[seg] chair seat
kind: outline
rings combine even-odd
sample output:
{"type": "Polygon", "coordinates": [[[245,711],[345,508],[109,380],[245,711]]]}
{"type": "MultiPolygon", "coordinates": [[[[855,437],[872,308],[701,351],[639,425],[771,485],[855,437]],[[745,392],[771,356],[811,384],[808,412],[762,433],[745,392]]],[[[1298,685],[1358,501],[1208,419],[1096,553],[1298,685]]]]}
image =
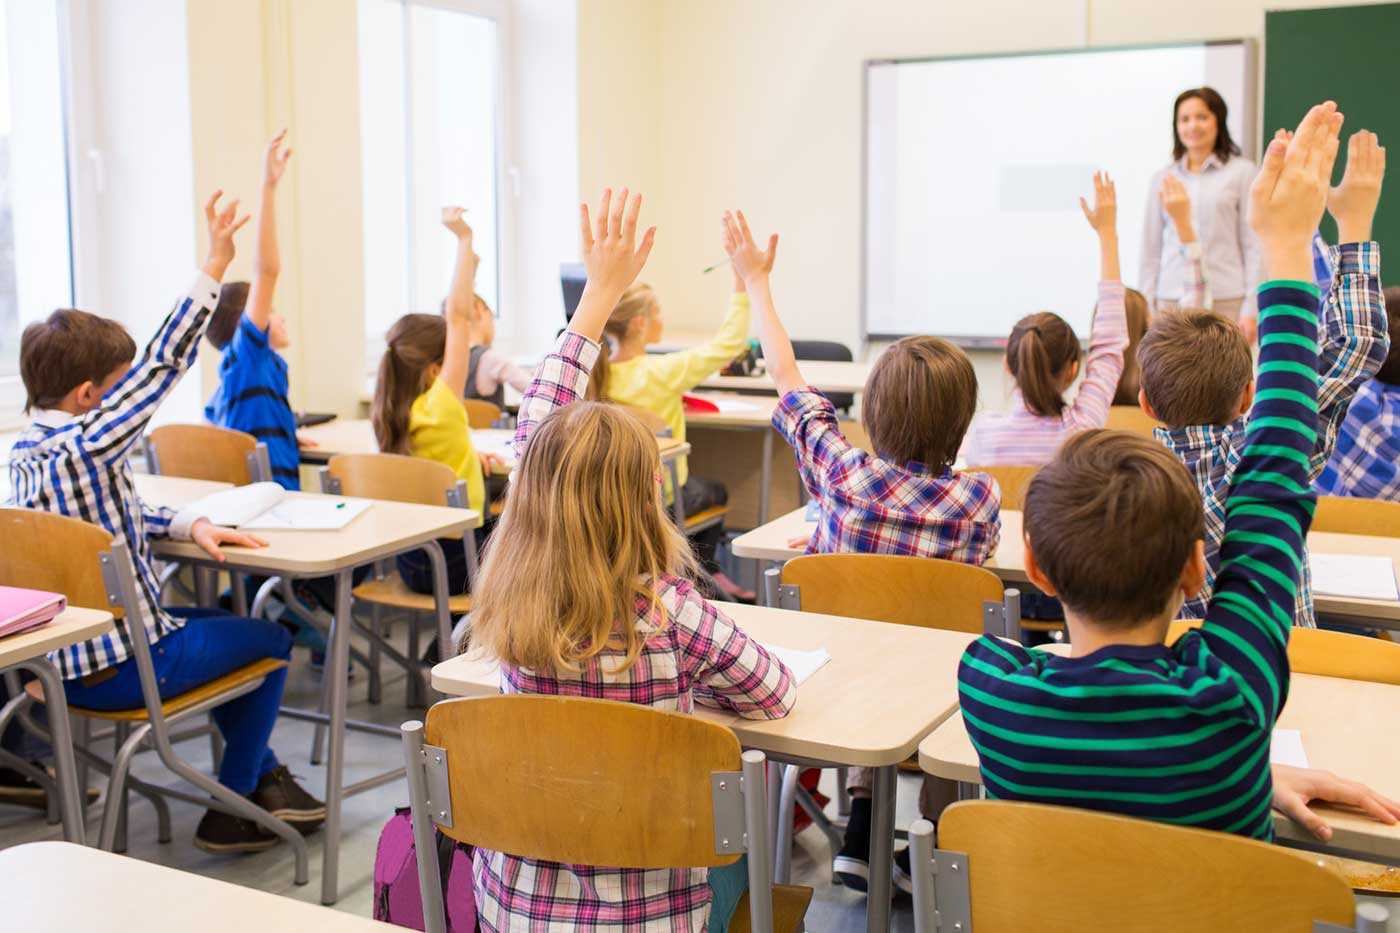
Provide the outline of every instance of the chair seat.
{"type": "MultiPolygon", "coordinates": [[[[773,887],[773,930],[777,933],[794,933],[802,928],[802,923],[814,893],[812,887],[776,884],[773,887]]],[[[728,927],[730,933],[750,933],[751,927],[749,892],[745,891],[735,909],[728,927]]]]}
{"type": "MultiPolygon", "coordinates": [[[[283,659],[265,658],[247,665],[165,701],[162,705],[162,716],[169,718],[191,707],[245,684],[262,679],[272,672],[287,667],[289,662],[283,659]]],[[[69,705],[69,712],[85,717],[110,721],[139,722],[149,719],[148,712],[144,706],[132,709],[112,711],[91,709],[69,705]]],[[[37,681],[30,681],[24,689],[38,702],[44,703],[43,686],[37,681]]]]}
{"type": "MultiPolygon", "coordinates": [[[[435,612],[435,598],[431,595],[417,593],[408,587],[399,574],[393,573],[381,579],[369,580],[355,587],[351,592],[355,599],[370,603],[419,612],[435,612]]],[[[451,614],[461,614],[471,611],[471,594],[450,595],[449,607],[451,614]]]]}
{"type": "Polygon", "coordinates": [[[1400,897],[1400,868],[1379,864],[1318,854],[1316,858],[1339,871],[1356,893],[1375,896],[1400,897]]]}
{"type": "Polygon", "coordinates": [[[685,531],[690,532],[708,527],[721,521],[728,513],[731,508],[727,505],[719,505],[699,511],[685,517],[685,531]]]}

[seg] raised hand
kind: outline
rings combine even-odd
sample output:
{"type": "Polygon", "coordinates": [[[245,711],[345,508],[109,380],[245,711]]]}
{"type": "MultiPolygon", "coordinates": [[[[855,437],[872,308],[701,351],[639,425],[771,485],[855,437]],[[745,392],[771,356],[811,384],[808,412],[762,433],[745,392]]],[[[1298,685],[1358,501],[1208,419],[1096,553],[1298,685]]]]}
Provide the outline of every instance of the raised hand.
{"type": "Polygon", "coordinates": [[[1330,189],[1327,198],[1327,210],[1337,222],[1340,242],[1361,242],[1371,239],[1372,223],[1380,195],[1385,168],[1385,148],[1380,146],[1376,134],[1363,129],[1353,134],[1349,139],[1347,163],[1341,183],[1330,189]]]}
{"type": "Polygon", "coordinates": [[[1249,222],[1260,240],[1268,276],[1272,278],[1310,279],[1311,273],[1311,241],[1328,198],[1330,179],[1338,148],[1338,136],[1343,119],[1334,102],[1329,101],[1310,108],[1290,139],[1286,134],[1277,134],[1270,144],[1250,191],[1249,222]]]}
{"type": "Polygon", "coordinates": [[[1189,194],[1184,183],[1173,174],[1167,173],[1163,177],[1159,195],[1163,207],[1178,233],[1178,238],[1183,242],[1190,242],[1196,239],[1192,223],[1191,204],[1189,194]]]}
{"type": "Polygon", "coordinates": [[[209,237],[209,251],[203,269],[212,279],[221,280],[235,254],[234,235],[250,220],[250,214],[238,215],[239,199],[234,199],[224,208],[220,209],[218,201],[224,193],[218,189],[203,206],[209,237]]]}
{"type": "Polygon", "coordinates": [[[1096,171],[1093,178],[1094,186],[1094,204],[1092,209],[1082,196],[1078,201],[1089,225],[1101,236],[1107,232],[1116,232],[1116,191],[1114,183],[1107,172],[1096,171]]]}
{"type": "Polygon", "coordinates": [[[466,209],[459,206],[448,206],[441,209],[441,220],[444,226],[460,240],[465,239],[469,244],[474,234],[464,219],[466,209]]]}
{"type": "Polygon", "coordinates": [[[443,225],[457,237],[458,246],[451,286],[445,307],[445,311],[449,321],[458,320],[470,326],[472,322],[474,303],[474,285],[479,259],[473,248],[473,231],[464,219],[465,209],[458,206],[447,206],[442,209],[441,217],[443,225]]]}
{"type": "Polygon", "coordinates": [[[774,264],[778,242],[778,234],[770,235],[767,250],[760,249],[755,242],[742,211],[732,212],[726,211],[722,219],[724,247],[731,260],[735,275],[747,283],[754,282],[769,275],[774,264]]]}
{"type": "Polygon", "coordinates": [[[638,244],[636,235],[642,198],[640,194],[629,197],[628,189],[622,188],[614,199],[611,189],[604,189],[599,203],[596,221],[591,220],[587,204],[580,204],[580,216],[583,259],[587,272],[587,288],[618,296],[637,278],[645,264],[654,243],[655,226],[648,228],[638,244]]]}
{"type": "Polygon", "coordinates": [[[291,148],[281,149],[288,130],[283,129],[268,143],[265,154],[263,181],[265,187],[275,187],[280,181],[293,152],[291,148]]]}

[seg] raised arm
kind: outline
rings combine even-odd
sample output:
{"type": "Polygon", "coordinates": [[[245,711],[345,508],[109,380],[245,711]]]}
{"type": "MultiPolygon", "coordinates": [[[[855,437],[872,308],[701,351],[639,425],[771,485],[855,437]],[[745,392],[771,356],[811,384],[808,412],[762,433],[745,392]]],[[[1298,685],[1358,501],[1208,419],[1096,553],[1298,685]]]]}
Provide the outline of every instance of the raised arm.
{"type": "Polygon", "coordinates": [[[469,367],[473,330],[474,298],[474,283],[479,257],[474,253],[472,229],[463,220],[464,209],[460,207],[445,207],[442,212],[442,223],[457,239],[457,249],[452,282],[445,309],[446,329],[446,342],[440,378],[460,399],[464,396],[465,384],[469,367]]]}
{"type": "Polygon", "coordinates": [[[1275,721],[1286,697],[1289,670],[1287,644],[1315,497],[1308,480],[1308,459],[1317,436],[1316,376],[1318,290],[1312,281],[1311,240],[1325,201],[1341,117],[1331,102],[1311,108],[1291,141],[1272,140],[1251,191],[1249,211],[1252,225],[1259,236],[1267,280],[1259,289],[1260,354],[1257,387],[1241,455],[1227,496],[1218,577],[1201,634],[1214,654],[1240,676],[1245,700],[1259,723],[1268,727],[1275,721]]]}
{"type": "Polygon", "coordinates": [[[1093,208],[1081,197],[1080,204],[1087,221],[1098,237],[1100,249],[1100,276],[1098,306],[1093,321],[1084,378],[1073,402],[1063,413],[1065,423],[1080,429],[1101,428],[1106,423],[1109,409],[1124,367],[1124,353],[1129,343],[1125,307],[1125,290],[1121,277],[1116,219],[1116,188],[1107,172],[1096,172],[1094,178],[1095,197],[1093,208]]]}
{"type": "Polygon", "coordinates": [[[1210,308],[1210,301],[1204,263],[1203,250],[1193,223],[1191,204],[1188,192],[1183,182],[1173,174],[1168,173],[1163,178],[1160,194],[1161,205],[1173,226],[1182,245],[1182,256],[1184,267],[1184,288],[1180,306],[1186,308],[1210,308]]]}
{"type": "Polygon", "coordinates": [[[769,277],[775,260],[778,241],[777,233],[770,236],[767,250],[760,249],[755,243],[743,212],[726,212],[722,220],[724,248],[730,257],[735,275],[741,279],[758,318],[760,339],[763,349],[766,368],[781,396],[805,384],[794,354],[791,342],[775,310],[770,290],[769,277]]]}
{"type": "Polygon", "coordinates": [[[265,154],[254,262],[254,273],[249,291],[246,313],[252,324],[260,331],[267,331],[271,320],[273,295],[280,270],[280,258],[277,240],[276,191],[292,153],[291,148],[281,148],[287,133],[283,130],[269,142],[265,154]]]}

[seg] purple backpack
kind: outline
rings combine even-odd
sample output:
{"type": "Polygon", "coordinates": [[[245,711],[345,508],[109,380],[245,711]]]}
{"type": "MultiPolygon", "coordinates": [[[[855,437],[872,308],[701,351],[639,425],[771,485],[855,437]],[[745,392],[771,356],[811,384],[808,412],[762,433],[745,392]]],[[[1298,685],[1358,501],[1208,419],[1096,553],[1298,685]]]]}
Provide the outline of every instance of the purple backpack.
{"type": "MultiPolygon", "coordinates": [[[[374,919],[421,931],[425,928],[424,913],[418,876],[410,808],[396,808],[395,814],[381,830],[374,865],[374,919]]],[[[436,835],[448,933],[472,933],[478,928],[470,849],[438,831],[436,835]]]]}

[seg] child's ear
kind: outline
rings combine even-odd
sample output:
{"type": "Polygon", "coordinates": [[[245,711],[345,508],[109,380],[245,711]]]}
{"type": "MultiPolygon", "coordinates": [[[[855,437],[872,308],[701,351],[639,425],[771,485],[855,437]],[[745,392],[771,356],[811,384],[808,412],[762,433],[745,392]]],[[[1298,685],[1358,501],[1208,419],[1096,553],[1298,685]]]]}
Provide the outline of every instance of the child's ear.
{"type": "Polygon", "coordinates": [[[1255,380],[1251,377],[1246,386],[1242,394],[1238,410],[1238,415],[1244,415],[1248,413],[1253,403],[1255,392],[1255,380]]]}
{"type": "Polygon", "coordinates": [[[1140,388],[1138,394],[1138,403],[1141,410],[1149,417],[1157,421],[1162,421],[1150,404],[1148,400],[1144,389],[1140,388]]]}
{"type": "Polygon", "coordinates": [[[1042,571],[1035,558],[1029,536],[1023,533],[1024,565],[1028,579],[1035,587],[1048,596],[1056,596],[1055,587],[1042,571]]]}
{"type": "Polygon", "coordinates": [[[1186,599],[1194,598],[1200,593],[1205,584],[1206,574],[1206,560],[1204,548],[1204,540],[1198,539],[1194,544],[1183,568],[1179,583],[1180,589],[1186,599]]]}

